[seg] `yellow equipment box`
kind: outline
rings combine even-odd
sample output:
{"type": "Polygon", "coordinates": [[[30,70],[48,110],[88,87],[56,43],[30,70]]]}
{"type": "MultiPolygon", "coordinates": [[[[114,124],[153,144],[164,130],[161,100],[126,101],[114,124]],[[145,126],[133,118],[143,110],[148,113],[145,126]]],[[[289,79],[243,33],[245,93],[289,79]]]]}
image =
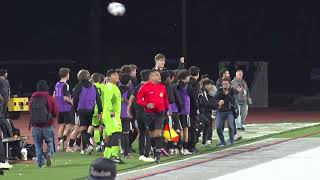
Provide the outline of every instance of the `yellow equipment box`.
{"type": "Polygon", "coordinates": [[[25,111],[29,111],[29,98],[25,97],[21,97],[19,98],[10,98],[9,102],[8,103],[8,111],[11,112],[15,112],[20,111],[18,112],[25,111]]]}

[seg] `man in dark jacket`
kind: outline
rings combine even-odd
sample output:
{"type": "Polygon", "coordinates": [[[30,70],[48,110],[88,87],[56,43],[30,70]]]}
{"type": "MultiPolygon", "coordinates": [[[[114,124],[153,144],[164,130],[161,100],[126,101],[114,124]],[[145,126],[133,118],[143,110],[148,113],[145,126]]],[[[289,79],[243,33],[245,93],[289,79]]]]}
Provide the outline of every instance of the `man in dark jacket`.
{"type": "Polygon", "coordinates": [[[212,136],[213,117],[213,113],[217,108],[217,103],[214,98],[215,95],[217,91],[216,87],[212,84],[214,84],[212,80],[205,80],[202,82],[203,86],[201,92],[199,95],[200,113],[199,119],[203,124],[203,137],[202,144],[206,146],[210,145],[211,144],[212,136]]]}
{"type": "Polygon", "coordinates": [[[218,109],[216,120],[216,126],[218,137],[219,135],[220,143],[216,146],[221,147],[226,146],[226,144],[223,133],[224,129],[224,125],[225,121],[227,121],[229,132],[230,140],[230,144],[232,145],[234,144],[235,128],[235,124],[234,109],[238,107],[237,106],[235,100],[235,94],[234,89],[231,88],[231,84],[230,80],[226,78],[222,80],[222,89],[220,89],[217,93],[214,98],[217,101],[218,109]]]}
{"type": "Polygon", "coordinates": [[[54,125],[53,119],[57,114],[57,109],[53,99],[50,95],[49,97],[47,82],[43,80],[40,80],[37,84],[37,92],[33,93],[32,97],[31,97],[29,105],[31,113],[31,121],[33,140],[35,144],[36,155],[38,167],[43,167],[45,163],[45,159],[46,159],[46,164],[47,166],[51,166],[52,156],[53,158],[55,150],[54,145],[54,129],[53,125],[54,125]],[[39,102],[39,98],[44,98],[46,102],[47,108],[47,112],[42,112],[44,113],[48,113],[47,116],[47,120],[40,123],[35,122],[34,117],[38,115],[40,113],[37,111],[39,104],[34,103],[39,102]],[[44,158],[43,147],[43,142],[44,140],[47,144],[47,151],[48,151],[45,158],[44,158]]]}
{"type": "Polygon", "coordinates": [[[7,104],[9,100],[10,96],[10,85],[8,79],[7,81],[7,77],[8,75],[7,70],[4,69],[0,69],[0,117],[4,117],[5,118],[7,108],[7,104]]]}
{"type": "Polygon", "coordinates": [[[189,69],[190,79],[188,86],[188,92],[190,99],[190,119],[189,138],[189,151],[193,153],[197,153],[196,145],[198,141],[198,137],[197,133],[198,129],[198,125],[199,121],[198,120],[200,112],[199,109],[199,104],[198,97],[200,90],[200,85],[198,81],[200,74],[200,68],[195,66],[191,66],[189,69]]]}

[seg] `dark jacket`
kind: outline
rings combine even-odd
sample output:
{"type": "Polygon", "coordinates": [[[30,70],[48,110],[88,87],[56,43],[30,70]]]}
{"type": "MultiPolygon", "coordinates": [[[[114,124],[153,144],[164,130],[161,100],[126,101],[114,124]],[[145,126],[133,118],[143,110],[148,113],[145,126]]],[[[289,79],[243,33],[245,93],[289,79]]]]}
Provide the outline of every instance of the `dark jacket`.
{"type": "Polygon", "coordinates": [[[232,109],[237,107],[235,99],[236,91],[232,88],[229,90],[229,94],[227,95],[224,94],[222,89],[219,89],[214,97],[214,98],[216,101],[217,108],[218,106],[219,108],[218,103],[220,100],[224,100],[224,104],[222,106],[219,110],[221,112],[225,112],[232,111],[234,110],[232,109]]]}
{"type": "MultiPolygon", "coordinates": [[[[82,86],[86,87],[87,88],[91,87],[93,84],[91,82],[87,81],[81,81],[74,87],[73,96],[73,106],[75,111],[77,111],[78,108],[79,98],[81,92],[82,86]]],[[[94,88],[96,89],[96,102],[98,109],[98,114],[101,114],[103,109],[102,108],[102,103],[100,95],[99,97],[99,93],[97,89],[98,88],[94,88]]]]}
{"type": "Polygon", "coordinates": [[[195,79],[191,77],[188,85],[188,93],[190,97],[191,109],[191,114],[195,114],[199,109],[199,105],[198,96],[200,92],[200,83],[195,79]]]}
{"type": "Polygon", "coordinates": [[[172,87],[174,95],[175,101],[174,103],[177,105],[179,113],[180,111],[181,113],[181,109],[183,105],[182,97],[181,99],[180,94],[179,92],[177,83],[174,83],[170,85],[172,87]]]}
{"type": "Polygon", "coordinates": [[[210,95],[209,95],[207,91],[203,90],[199,95],[199,99],[200,113],[210,113],[211,115],[212,111],[212,110],[216,110],[218,107],[218,103],[216,99],[210,95]]]}
{"type": "MultiPolygon", "coordinates": [[[[48,92],[37,92],[33,93],[29,103],[29,107],[30,111],[32,109],[32,105],[33,97],[47,97],[47,101],[48,111],[49,112],[52,114],[52,118],[53,117],[57,116],[57,108],[54,100],[52,96],[51,95],[50,97],[48,92]]],[[[35,124],[31,123],[32,127],[48,127],[53,125],[54,123],[53,118],[49,120],[48,123],[44,124],[35,124]]]]}

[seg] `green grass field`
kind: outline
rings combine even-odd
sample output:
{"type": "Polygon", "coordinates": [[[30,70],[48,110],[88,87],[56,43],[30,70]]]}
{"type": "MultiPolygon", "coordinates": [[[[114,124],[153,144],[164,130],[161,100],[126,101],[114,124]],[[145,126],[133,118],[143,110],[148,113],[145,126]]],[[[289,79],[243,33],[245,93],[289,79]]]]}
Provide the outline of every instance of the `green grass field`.
{"type": "MultiPolygon", "coordinates": [[[[65,180],[85,178],[88,174],[90,163],[95,159],[101,156],[101,154],[94,154],[90,156],[83,156],[78,153],[57,153],[52,167],[47,167],[39,169],[35,164],[16,164],[12,170],[6,172],[5,176],[0,177],[0,179],[13,180],[65,180]]],[[[299,137],[304,135],[309,134],[320,132],[320,125],[311,127],[299,129],[265,136],[257,138],[238,141],[235,146],[240,145],[269,138],[292,138],[299,137]]],[[[138,154],[134,154],[135,159],[129,160],[125,160],[126,164],[117,166],[118,173],[132,170],[137,169],[144,168],[155,165],[155,163],[144,163],[138,160],[138,154]]],[[[206,148],[199,146],[200,154],[212,152],[221,150],[221,148],[206,148]]],[[[162,163],[176,160],[185,158],[190,156],[175,156],[167,158],[162,158],[162,163]]],[[[310,137],[320,138],[320,134],[319,134],[310,137]]],[[[213,142],[214,144],[218,142],[213,142]]]]}

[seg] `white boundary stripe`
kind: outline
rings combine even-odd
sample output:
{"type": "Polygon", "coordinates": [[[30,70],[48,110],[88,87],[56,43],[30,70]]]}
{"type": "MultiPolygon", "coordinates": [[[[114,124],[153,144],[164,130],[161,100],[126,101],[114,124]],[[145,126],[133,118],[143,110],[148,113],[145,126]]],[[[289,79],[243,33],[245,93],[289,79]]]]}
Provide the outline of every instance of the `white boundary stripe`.
{"type": "Polygon", "coordinates": [[[259,143],[267,141],[274,139],[279,139],[277,138],[268,138],[263,140],[250,143],[237,146],[232,147],[218,151],[211,152],[199,155],[194,156],[180,160],[178,160],[162,164],[141,169],[139,169],[122,173],[118,174],[117,177],[122,176],[128,174],[137,172],[151,169],[163,166],[166,166],[170,164],[181,162],[189,160],[196,158],[202,157],[207,155],[210,154],[221,152],[222,152],[238,148],[248,146],[250,145],[259,143]]]}

